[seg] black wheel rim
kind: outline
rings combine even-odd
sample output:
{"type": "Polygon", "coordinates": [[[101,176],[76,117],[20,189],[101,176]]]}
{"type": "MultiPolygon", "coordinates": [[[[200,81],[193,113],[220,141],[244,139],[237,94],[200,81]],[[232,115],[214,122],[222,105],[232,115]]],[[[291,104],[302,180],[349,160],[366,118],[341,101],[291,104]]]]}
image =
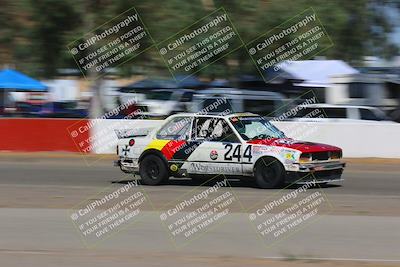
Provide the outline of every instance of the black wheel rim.
{"type": "Polygon", "coordinates": [[[262,167],[260,170],[262,179],[267,183],[269,184],[273,183],[273,182],[276,178],[277,177],[277,173],[276,168],[272,165],[274,164],[270,164],[267,166],[265,166],[265,162],[262,166],[262,167]]]}
{"type": "Polygon", "coordinates": [[[160,170],[158,164],[154,161],[150,161],[147,166],[146,171],[147,176],[154,180],[158,179],[160,172],[160,170]]]}

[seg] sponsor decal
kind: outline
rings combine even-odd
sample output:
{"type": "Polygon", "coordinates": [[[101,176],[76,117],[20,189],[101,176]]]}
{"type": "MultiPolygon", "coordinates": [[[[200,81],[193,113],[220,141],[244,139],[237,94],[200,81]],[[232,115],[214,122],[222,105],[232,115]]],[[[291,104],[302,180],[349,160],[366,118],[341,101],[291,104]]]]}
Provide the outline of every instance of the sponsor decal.
{"type": "Polygon", "coordinates": [[[125,148],[122,148],[122,153],[123,151],[125,158],[127,156],[130,151],[130,147],[127,145],[125,145],[125,148]]]}
{"type": "Polygon", "coordinates": [[[258,155],[268,152],[272,149],[271,148],[266,146],[253,146],[253,154],[258,155]]]}
{"type": "Polygon", "coordinates": [[[295,160],[295,156],[294,153],[292,153],[288,152],[290,153],[285,153],[284,156],[285,159],[293,161],[295,160]]]}
{"type": "Polygon", "coordinates": [[[216,163],[212,164],[208,163],[191,163],[189,168],[189,172],[191,173],[195,173],[216,174],[239,174],[242,172],[240,166],[236,164],[230,164],[216,163]]]}
{"type": "Polygon", "coordinates": [[[170,170],[174,172],[176,172],[178,170],[178,166],[176,164],[172,164],[170,167],[170,170]]]}
{"type": "Polygon", "coordinates": [[[210,157],[212,160],[216,160],[218,157],[218,152],[216,150],[212,150],[210,153],[210,157]]]}
{"type": "Polygon", "coordinates": [[[294,151],[288,150],[284,150],[282,151],[285,164],[291,164],[296,161],[297,153],[294,151]]]}

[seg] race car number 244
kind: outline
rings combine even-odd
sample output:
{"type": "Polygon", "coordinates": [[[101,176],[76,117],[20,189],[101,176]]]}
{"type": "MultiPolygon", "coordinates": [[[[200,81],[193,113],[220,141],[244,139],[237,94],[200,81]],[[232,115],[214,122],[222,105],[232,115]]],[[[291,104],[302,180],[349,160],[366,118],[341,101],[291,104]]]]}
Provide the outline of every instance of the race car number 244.
{"type": "MultiPolygon", "coordinates": [[[[229,161],[233,161],[237,159],[238,162],[240,162],[242,157],[241,148],[242,150],[242,145],[240,144],[235,145],[230,143],[226,143],[228,144],[225,144],[225,150],[224,159],[229,161]]],[[[243,155],[243,159],[244,158],[248,160],[248,162],[251,162],[252,156],[252,147],[253,146],[249,145],[245,148],[243,155]]]]}

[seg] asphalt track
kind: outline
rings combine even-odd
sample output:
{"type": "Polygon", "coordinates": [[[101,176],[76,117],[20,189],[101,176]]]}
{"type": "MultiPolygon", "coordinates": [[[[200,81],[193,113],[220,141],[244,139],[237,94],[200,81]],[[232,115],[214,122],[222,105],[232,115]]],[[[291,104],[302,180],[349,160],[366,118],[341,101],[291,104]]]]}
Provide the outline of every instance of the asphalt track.
{"type": "Polygon", "coordinates": [[[211,228],[198,238],[187,243],[172,238],[160,220],[160,214],[173,206],[188,191],[205,189],[214,184],[201,185],[190,180],[172,180],[168,184],[156,187],[141,186],[152,203],[151,208],[143,209],[141,219],[105,240],[99,240],[94,247],[88,248],[72,222],[70,209],[85,199],[89,199],[102,190],[116,190],[134,178],[113,167],[110,156],[103,159],[69,156],[41,156],[0,154],[0,161],[0,256],[1,266],[189,266],[263,266],[270,264],[277,266],[361,266],[400,266],[400,167],[397,161],[350,161],[344,175],[344,182],[322,188],[313,188],[310,192],[322,190],[331,205],[329,210],[322,210],[315,216],[314,221],[295,233],[265,244],[249,221],[249,207],[280,192],[290,192],[298,187],[291,187],[282,191],[256,189],[250,184],[237,181],[230,181],[232,191],[239,200],[242,208],[233,208],[223,223],[211,228]]]}

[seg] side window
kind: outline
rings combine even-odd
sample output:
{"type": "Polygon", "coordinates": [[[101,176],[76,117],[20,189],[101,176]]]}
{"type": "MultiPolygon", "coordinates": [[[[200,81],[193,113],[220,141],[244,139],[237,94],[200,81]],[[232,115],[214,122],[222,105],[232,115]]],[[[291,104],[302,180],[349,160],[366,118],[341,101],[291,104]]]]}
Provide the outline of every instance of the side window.
{"type": "Polygon", "coordinates": [[[195,138],[204,139],[209,139],[211,133],[209,128],[211,127],[212,123],[212,119],[210,118],[196,118],[195,129],[195,138]]]}
{"type": "Polygon", "coordinates": [[[189,139],[190,130],[192,119],[191,117],[178,117],[173,119],[166,124],[158,131],[157,135],[157,139],[172,140],[185,140],[189,139]]]}
{"type": "Polygon", "coordinates": [[[347,118],[346,109],[347,108],[324,108],[322,109],[325,113],[325,115],[329,118],[347,118]]]}
{"type": "Polygon", "coordinates": [[[196,126],[195,130],[197,139],[204,139],[209,141],[232,142],[239,142],[239,141],[232,129],[225,120],[221,119],[211,118],[196,118],[196,126]]]}
{"type": "Polygon", "coordinates": [[[371,110],[367,109],[366,109],[360,108],[362,109],[359,109],[362,121],[363,120],[376,120],[374,121],[380,120],[371,110]]]}
{"type": "Polygon", "coordinates": [[[366,98],[367,96],[367,88],[364,88],[364,84],[360,83],[350,83],[349,86],[349,97],[352,98],[366,98]]]}

